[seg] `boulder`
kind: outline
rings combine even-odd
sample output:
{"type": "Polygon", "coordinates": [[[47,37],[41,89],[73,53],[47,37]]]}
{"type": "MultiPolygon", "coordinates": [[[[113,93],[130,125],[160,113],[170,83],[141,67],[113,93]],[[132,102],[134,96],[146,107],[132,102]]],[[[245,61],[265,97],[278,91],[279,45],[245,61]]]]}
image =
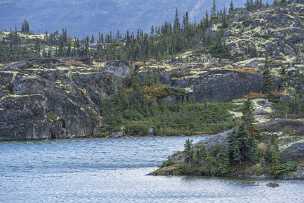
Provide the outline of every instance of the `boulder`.
{"type": "Polygon", "coordinates": [[[268,187],[275,188],[276,188],[280,186],[278,183],[274,183],[272,182],[265,185],[268,187]]]}
{"type": "Polygon", "coordinates": [[[282,159],[286,161],[304,161],[304,143],[298,143],[291,145],[291,146],[284,150],[281,154],[282,159]]]}
{"type": "Polygon", "coordinates": [[[113,62],[108,62],[105,67],[105,72],[110,73],[118,77],[126,78],[130,74],[130,70],[129,66],[127,62],[117,61],[111,61],[113,62]]]}
{"type": "Polygon", "coordinates": [[[258,128],[263,131],[276,132],[277,132],[288,129],[292,130],[295,134],[302,135],[304,134],[304,122],[303,120],[293,119],[274,119],[276,120],[272,120],[269,122],[263,123],[258,125],[258,128]]]}
{"type": "Polygon", "coordinates": [[[234,99],[239,98],[248,94],[251,92],[261,92],[263,85],[263,79],[262,75],[258,74],[248,73],[233,71],[213,71],[202,75],[193,85],[193,92],[194,96],[197,101],[228,101],[234,99]]]}
{"type": "Polygon", "coordinates": [[[237,62],[233,64],[233,66],[240,67],[258,68],[260,68],[264,66],[265,64],[265,58],[253,58],[246,60],[237,62]]]}

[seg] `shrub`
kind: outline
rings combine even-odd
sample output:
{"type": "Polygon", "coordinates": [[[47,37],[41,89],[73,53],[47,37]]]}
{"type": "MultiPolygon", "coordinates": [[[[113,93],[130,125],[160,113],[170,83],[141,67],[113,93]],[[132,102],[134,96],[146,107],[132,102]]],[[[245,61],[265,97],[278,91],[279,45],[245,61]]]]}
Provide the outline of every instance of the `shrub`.
{"type": "Polygon", "coordinates": [[[149,127],[147,127],[147,125],[139,123],[135,123],[133,124],[129,124],[126,126],[125,127],[125,132],[127,135],[144,136],[148,134],[148,131],[149,127]]]}

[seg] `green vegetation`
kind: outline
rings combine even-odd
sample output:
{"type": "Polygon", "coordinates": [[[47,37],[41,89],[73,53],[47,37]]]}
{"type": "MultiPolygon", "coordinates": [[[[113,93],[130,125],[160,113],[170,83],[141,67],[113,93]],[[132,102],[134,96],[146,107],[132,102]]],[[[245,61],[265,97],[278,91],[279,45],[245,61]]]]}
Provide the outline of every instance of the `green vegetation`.
{"type": "MultiPolygon", "coordinates": [[[[228,175],[230,171],[229,158],[226,152],[226,149],[219,145],[214,146],[211,150],[207,151],[203,144],[199,147],[194,147],[191,140],[187,140],[185,144],[185,148],[184,152],[185,156],[185,164],[178,167],[179,173],[185,175],[191,175],[214,176],[224,176],[228,175]]],[[[167,162],[167,165],[173,164],[168,162],[167,162]]]]}
{"type": "Polygon", "coordinates": [[[133,76],[131,84],[121,90],[115,95],[108,99],[103,101],[102,108],[106,124],[103,132],[108,133],[119,131],[124,131],[125,134],[132,135],[147,135],[150,128],[158,135],[184,135],[207,134],[221,131],[233,127],[232,116],[228,111],[233,107],[231,103],[201,103],[193,102],[183,89],[172,88],[154,81],[158,79],[154,79],[147,81],[139,81],[138,76],[133,76]],[[169,97],[171,99],[165,99],[169,97]]]}
{"type": "Polygon", "coordinates": [[[272,92],[274,87],[273,88],[273,83],[269,65],[269,60],[267,57],[265,61],[265,66],[263,72],[263,93],[269,96],[270,96],[272,92]]]}
{"type": "Polygon", "coordinates": [[[239,128],[232,133],[229,138],[229,145],[230,163],[238,168],[235,170],[245,170],[250,168],[250,172],[257,175],[264,174],[269,174],[274,177],[278,177],[296,169],[296,163],[286,162],[288,163],[283,162],[280,157],[280,153],[278,145],[276,136],[268,137],[269,136],[264,137],[257,131],[253,124],[254,121],[253,116],[252,104],[249,100],[244,103],[243,117],[239,128]],[[261,147],[258,148],[258,143],[266,143],[270,143],[265,148],[261,147]]]}
{"type": "Polygon", "coordinates": [[[53,112],[49,112],[47,115],[47,117],[48,121],[53,123],[53,122],[57,121],[59,117],[53,112]]]}
{"type": "MultiPolygon", "coordinates": [[[[155,59],[172,58],[177,54],[188,49],[200,48],[200,50],[210,53],[217,57],[230,58],[229,52],[224,42],[224,33],[234,17],[236,8],[231,0],[230,9],[217,10],[216,2],[213,1],[210,16],[207,11],[204,16],[200,21],[194,22],[190,22],[190,17],[188,12],[182,15],[176,10],[173,22],[166,22],[162,25],[158,26],[152,26],[150,32],[145,32],[141,30],[134,32],[127,31],[124,33],[117,32],[103,33],[99,33],[98,36],[88,36],[82,39],[71,37],[68,35],[68,31],[64,29],[60,32],[46,33],[39,36],[35,36],[30,33],[30,24],[27,20],[23,20],[20,30],[11,31],[8,35],[0,36],[0,62],[9,62],[27,58],[52,57],[91,57],[97,60],[147,60],[153,58],[155,59]]],[[[255,1],[248,0],[246,6],[247,10],[252,11],[268,6],[260,0],[255,1]]]]}
{"type": "MultiPolygon", "coordinates": [[[[224,29],[227,28],[233,17],[235,8],[232,1],[227,13],[226,9],[218,11],[214,0],[210,16],[206,11],[204,18],[197,22],[191,22],[188,12],[181,16],[176,9],[175,16],[173,22],[166,22],[160,26],[152,26],[149,33],[139,30],[136,32],[127,31],[126,33],[99,33],[98,36],[88,36],[82,39],[69,37],[67,29],[63,29],[62,32],[46,33],[35,38],[30,32],[30,23],[26,20],[23,21],[20,31],[17,30],[11,31],[9,35],[2,36],[0,42],[0,62],[8,62],[28,58],[51,57],[91,57],[97,60],[140,60],[169,58],[173,58],[176,54],[186,50],[198,47],[218,57],[224,57],[229,58],[230,56],[223,39],[224,33],[224,29]]],[[[258,1],[257,2],[248,4],[248,8],[253,9],[258,9],[265,6],[262,2],[258,1]]]]}
{"type": "Polygon", "coordinates": [[[248,162],[254,163],[257,159],[257,143],[256,139],[258,136],[257,131],[254,126],[253,124],[254,120],[253,115],[253,110],[252,103],[248,100],[247,100],[244,105],[243,110],[243,115],[244,115],[238,127],[235,128],[234,132],[230,135],[229,140],[229,150],[230,162],[233,164],[240,164],[248,162]]]}
{"type": "Polygon", "coordinates": [[[228,137],[228,145],[222,143],[206,147],[204,144],[194,145],[191,140],[187,140],[185,144],[185,148],[183,152],[185,162],[177,164],[170,160],[166,162],[167,163],[161,167],[168,167],[173,170],[171,173],[179,175],[192,175],[215,176],[245,176],[268,175],[277,178],[296,170],[297,166],[297,162],[285,162],[281,160],[276,137],[264,137],[259,134],[254,125],[252,102],[248,100],[243,104],[243,117],[237,124],[234,130],[228,137]],[[260,144],[268,142],[270,144],[260,144]]]}
{"type": "MultiPolygon", "coordinates": [[[[122,103],[117,103],[112,100],[106,102],[105,106],[108,107],[105,111],[105,122],[108,124],[107,131],[114,131],[120,130],[122,126],[126,134],[131,135],[147,135],[150,128],[154,128],[156,135],[187,135],[204,134],[215,133],[223,130],[228,129],[232,126],[232,116],[226,111],[232,107],[230,103],[210,103],[206,104],[194,103],[162,104],[157,104],[150,106],[143,105],[139,108],[130,105],[127,109],[122,103]],[[109,107],[111,102],[115,103],[115,106],[109,107]]],[[[123,100],[126,98],[120,98],[123,100]]]]}
{"type": "Polygon", "coordinates": [[[303,87],[304,81],[304,74],[298,70],[297,70],[293,72],[289,72],[285,69],[283,68],[281,72],[282,84],[281,88],[283,92],[285,92],[286,95],[284,99],[278,99],[273,101],[274,103],[275,111],[273,116],[275,117],[284,118],[300,118],[304,116],[304,91],[303,87]]]}

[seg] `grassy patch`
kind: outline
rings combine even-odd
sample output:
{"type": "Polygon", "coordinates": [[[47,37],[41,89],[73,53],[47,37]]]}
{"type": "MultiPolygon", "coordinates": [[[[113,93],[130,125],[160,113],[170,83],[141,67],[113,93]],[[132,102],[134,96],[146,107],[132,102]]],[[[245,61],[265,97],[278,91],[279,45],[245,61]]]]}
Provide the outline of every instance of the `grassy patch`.
{"type": "Polygon", "coordinates": [[[173,88],[167,85],[160,83],[160,75],[156,73],[150,73],[141,80],[138,76],[134,76],[126,83],[128,84],[116,94],[106,99],[102,103],[102,113],[105,123],[104,133],[109,133],[123,130],[125,134],[130,135],[138,135],[136,136],[146,135],[152,132],[157,135],[194,135],[215,133],[233,127],[233,116],[229,111],[233,109],[235,105],[231,103],[203,103],[193,102],[185,90],[178,88],[173,88]]]}
{"type": "Polygon", "coordinates": [[[144,110],[142,109],[126,109],[115,113],[115,118],[106,117],[106,121],[115,129],[120,129],[122,126],[125,130],[125,133],[129,135],[144,135],[148,134],[149,129],[153,128],[157,135],[194,135],[215,133],[233,127],[232,115],[227,111],[232,108],[232,104],[228,103],[210,103],[206,104],[198,103],[185,103],[183,104],[161,105],[153,106],[144,110]],[[110,123],[114,120],[114,123],[110,123]]]}

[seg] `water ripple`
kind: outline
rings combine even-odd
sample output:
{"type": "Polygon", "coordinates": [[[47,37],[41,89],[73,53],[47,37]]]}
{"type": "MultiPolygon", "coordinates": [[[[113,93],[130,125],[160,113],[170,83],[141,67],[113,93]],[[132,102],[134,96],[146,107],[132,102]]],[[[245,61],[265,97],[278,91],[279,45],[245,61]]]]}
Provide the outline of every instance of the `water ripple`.
{"type": "MultiPolygon", "coordinates": [[[[304,203],[303,191],[304,183],[300,181],[279,181],[280,187],[276,188],[268,188],[265,181],[249,182],[234,180],[191,177],[155,177],[146,175],[155,169],[174,151],[181,150],[187,137],[146,137],[144,138],[102,139],[81,139],[52,141],[0,143],[0,202],[10,203],[27,202],[31,203],[50,202],[77,202],[84,203],[89,202],[104,203],[189,203],[223,203],[255,202],[262,203],[304,203]]],[[[194,137],[195,142],[205,137],[194,137]]]]}

